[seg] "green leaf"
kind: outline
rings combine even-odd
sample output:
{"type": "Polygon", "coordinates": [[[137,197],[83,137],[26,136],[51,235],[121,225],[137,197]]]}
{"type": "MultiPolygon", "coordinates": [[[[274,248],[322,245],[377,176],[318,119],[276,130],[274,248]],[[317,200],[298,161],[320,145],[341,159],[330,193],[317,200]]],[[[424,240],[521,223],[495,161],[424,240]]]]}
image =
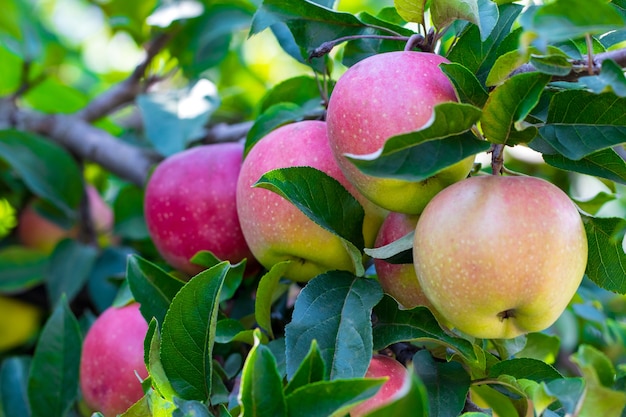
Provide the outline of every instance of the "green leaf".
{"type": "Polygon", "coordinates": [[[137,99],[137,104],[143,118],[147,137],[161,155],[167,157],[185,149],[189,143],[200,138],[203,133],[203,128],[212,113],[217,109],[219,102],[215,85],[207,79],[202,79],[187,89],[139,95],[137,99]]]}
{"type": "Polygon", "coordinates": [[[224,262],[193,277],[188,283],[184,285],[174,298],[168,310],[163,323],[160,358],[167,376],[174,390],[184,399],[205,401],[209,398],[211,391],[212,363],[212,353],[216,330],[219,295],[230,265],[224,262]]]}
{"type": "Polygon", "coordinates": [[[526,358],[535,359],[549,364],[554,363],[557,357],[561,343],[558,336],[537,332],[533,332],[526,335],[527,342],[523,349],[516,354],[516,358],[526,358]]]}
{"type": "Polygon", "coordinates": [[[554,379],[563,378],[563,376],[552,366],[540,360],[528,358],[513,358],[494,364],[489,370],[488,377],[496,378],[502,375],[509,375],[519,379],[527,379],[539,382],[547,382],[554,379]]]}
{"type": "Polygon", "coordinates": [[[367,417],[380,417],[409,415],[413,417],[430,416],[438,415],[430,412],[432,411],[428,401],[427,389],[424,383],[413,370],[412,365],[408,365],[409,371],[407,374],[407,378],[402,389],[397,394],[392,397],[390,402],[368,413],[367,417]]]}
{"type": "MultiPolygon", "coordinates": [[[[232,298],[243,281],[243,276],[245,271],[247,260],[244,259],[230,268],[220,293],[220,302],[228,300],[232,298]]],[[[222,261],[209,251],[203,250],[196,253],[190,260],[190,262],[201,266],[208,269],[216,265],[222,261]]]]}
{"type": "Polygon", "coordinates": [[[325,366],[317,341],[314,339],[311,343],[310,349],[309,351],[300,364],[285,389],[285,395],[288,395],[294,391],[309,384],[324,380],[324,377],[326,373],[325,366]]]}
{"type": "Polygon", "coordinates": [[[603,60],[600,74],[595,76],[587,76],[579,78],[579,82],[586,86],[595,93],[598,94],[603,92],[610,91],[619,97],[626,97],[626,78],[621,67],[616,64],[613,60],[603,60]]]}
{"type": "Polygon", "coordinates": [[[3,359],[0,368],[0,416],[8,417],[12,416],[31,417],[31,412],[28,400],[28,376],[31,363],[31,356],[11,356],[3,359]]]}
{"type": "Polygon", "coordinates": [[[586,34],[599,34],[622,28],[626,23],[612,5],[602,0],[558,0],[554,2],[544,5],[537,10],[532,17],[532,26],[524,29],[534,31],[548,43],[562,41],[582,37],[586,34]]]}
{"type": "Polygon", "coordinates": [[[522,130],[518,129],[518,124],[523,121],[537,104],[544,89],[550,80],[551,76],[541,73],[533,72],[515,75],[494,89],[486,102],[481,120],[481,125],[485,135],[490,142],[510,145],[522,142],[528,142],[536,136],[536,130],[533,126],[522,130]]]}
{"type": "Polygon", "coordinates": [[[0,249],[0,293],[10,293],[22,292],[39,284],[44,280],[44,275],[48,265],[48,257],[43,253],[20,246],[7,246],[0,249]]]}
{"type": "Polygon", "coordinates": [[[434,116],[428,124],[420,130],[392,137],[388,139],[383,148],[371,154],[363,155],[346,155],[348,159],[366,174],[379,177],[385,177],[417,182],[427,179],[445,168],[479,152],[489,149],[490,144],[484,141],[478,140],[473,134],[467,131],[480,119],[481,111],[472,105],[450,102],[445,102],[434,107],[434,116]]]}
{"type": "Polygon", "coordinates": [[[478,24],[481,36],[481,41],[486,41],[498,23],[499,17],[499,10],[497,4],[491,0],[478,0],[479,24],[478,24]]]}
{"type": "Polygon", "coordinates": [[[420,306],[410,310],[399,310],[397,302],[386,295],[374,310],[377,320],[373,328],[374,350],[381,350],[393,343],[411,341],[429,341],[453,350],[470,366],[480,370],[485,368],[485,353],[479,349],[475,349],[473,344],[467,340],[452,336],[442,329],[433,315],[428,308],[420,306]]]}
{"type": "Polygon", "coordinates": [[[259,282],[257,289],[255,303],[255,318],[257,323],[262,329],[266,331],[270,338],[274,338],[271,321],[271,308],[274,301],[274,295],[279,288],[279,282],[292,261],[285,261],[273,265],[269,271],[264,275],[259,282]]]}
{"type": "Polygon", "coordinates": [[[428,397],[429,416],[456,416],[460,414],[464,408],[470,385],[470,376],[459,362],[436,362],[428,350],[421,350],[414,355],[412,363],[414,364],[415,371],[425,386],[428,397]]]}
{"type": "Polygon", "coordinates": [[[140,303],[140,310],[144,318],[149,322],[154,317],[159,323],[163,323],[167,312],[173,299],[185,284],[151,262],[137,255],[132,255],[128,257],[126,277],[130,289],[135,300],[140,303]]]}
{"type": "Polygon", "coordinates": [[[347,272],[335,271],[320,275],[310,280],[297,298],[291,322],[285,328],[286,341],[287,373],[290,380],[307,354],[313,340],[317,340],[326,366],[326,377],[332,379],[360,377],[365,374],[372,352],[371,325],[371,313],[373,306],[381,299],[382,291],[378,283],[374,280],[358,278],[347,272]]]}
{"type": "Polygon", "coordinates": [[[87,282],[97,258],[98,252],[95,247],[83,244],[73,239],[63,239],[55,248],[51,255],[50,260],[46,274],[46,285],[50,304],[54,306],[64,294],[70,303],[87,282]]]}
{"type": "Polygon", "coordinates": [[[376,248],[371,249],[367,248],[365,249],[365,253],[373,258],[385,260],[386,262],[394,264],[412,263],[413,256],[412,251],[415,231],[412,231],[402,237],[386,245],[376,248]]]}
{"type": "Polygon", "coordinates": [[[608,148],[590,154],[578,160],[572,160],[558,154],[554,155],[544,154],[543,157],[544,161],[550,165],[564,170],[577,172],[589,175],[608,179],[617,183],[626,184],[626,161],[616,153],[613,149],[608,148]]]}
{"type": "Polygon", "coordinates": [[[320,381],[306,385],[296,390],[287,396],[288,417],[341,417],[346,415],[349,409],[357,403],[366,399],[374,395],[384,381],[383,379],[337,379],[330,381],[320,381]]]}
{"type": "Polygon", "coordinates": [[[325,229],[342,238],[353,261],[357,275],[364,275],[360,250],[364,247],[364,240],[362,230],[364,211],[360,204],[338,181],[321,171],[311,167],[291,167],[272,170],[264,174],[254,185],[256,187],[265,188],[278,194],[292,203],[313,221],[325,229]]]}
{"type": "Polygon", "coordinates": [[[255,335],[255,340],[254,345],[247,357],[243,367],[239,397],[239,402],[241,406],[242,416],[269,417],[276,417],[287,416],[287,407],[283,390],[282,378],[277,369],[276,361],[268,347],[260,343],[259,330],[255,335]]]}
{"type": "Polygon", "coordinates": [[[596,215],[599,210],[608,202],[616,200],[617,196],[618,195],[610,193],[604,192],[600,192],[594,196],[590,199],[584,200],[572,199],[578,206],[583,211],[592,215],[596,215]]]}
{"type": "Polygon", "coordinates": [[[83,194],[82,175],[75,160],[62,148],[50,141],[29,133],[13,130],[0,131],[0,157],[13,168],[33,193],[47,200],[69,217],[74,217],[83,194]]]}
{"type": "Polygon", "coordinates": [[[471,24],[461,35],[446,57],[452,62],[461,64],[474,74],[481,82],[485,81],[489,72],[497,58],[504,53],[517,49],[518,43],[517,37],[512,38],[508,38],[512,26],[522,10],[522,6],[515,4],[507,4],[499,6],[499,17],[497,23],[486,40],[482,42],[479,27],[471,24]]]}
{"type": "Polygon", "coordinates": [[[408,22],[412,22],[420,24],[424,24],[424,14],[426,7],[427,0],[394,0],[394,5],[398,13],[404,20],[408,22]]]}
{"type": "Polygon", "coordinates": [[[571,359],[578,367],[587,380],[609,388],[614,385],[616,378],[616,371],[609,357],[598,349],[590,345],[583,344],[578,347],[578,351],[571,355],[571,359]]]}
{"type": "Polygon", "coordinates": [[[152,385],[159,395],[171,402],[176,395],[176,392],[170,383],[165,372],[160,356],[161,344],[161,334],[159,328],[159,322],[153,318],[149,323],[149,328],[144,341],[144,354],[146,367],[149,373],[152,385]]]}
{"type": "Polygon", "coordinates": [[[549,382],[545,384],[546,393],[558,399],[563,407],[564,411],[568,414],[572,415],[577,411],[579,403],[585,392],[585,380],[582,378],[561,378],[549,382]]]}
{"type": "Polygon", "coordinates": [[[174,398],[174,402],[177,408],[172,412],[172,417],[213,417],[213,414],[210,413],[207,407],[204,403],[197,401],[193,400],[189,401],[185,400],[182,400],[178,398],[174,398]]]}
{"type": "Polygon", "coordinates": [[[569,159],[578,160],[594,152],[622,143],[626,134],[626,114],[623,110],[626,105],[626,98],[619,98],[610,93],[598,95],[583,91],[564,91],[553,96],[549,106],[547,122],[539,131],[541,138],[547,142],[554,150],[569,159]]]}
{"type": "MultiPolygon", "coordinates": [[[[320,85],[316,79],[307,75],[300,75],[283,81],[274,86],[263,96],[258,105],[259,109],[259,113],[263,114],[273,105],[284,103],[289,103],[298,105],[302,107],[313,100],[317,101],[321,104],[322,97],[321,96],[320,85]]],[[[328,87],[332,89],[334,83],[330,82],[328,87]]]]}
{"type": "MultiPolygon", "coordinates": [[[[473,23],[478,26],[480,26],[479,18],[478,1],[476,0],[437,0],[432,2],[430,6],[431,18],[435,27],[440,30],[444,29],[456,20],[464,20],[473,23]]],[[[487,38],[488,34],[481,33],[481,39],[483,41],[487,38]]]]}
{"type": "Polygon", "coordinates": [[[588,242],[588,259],[586,271],[587,276],[599,286],[607,290],[621,294],[626,294],[626,254],[619,239],[616,238],[626,227],[626,220],[619,218],[598,218],[587,216],[583,216],[583,220],[588,242]]]}
{"type": "Polygon", "coordinates": [[[481,109],[483,107],[489,96],[487,92],[480,83],[474,74],[461,64],[455,63],[444,64],[440,64],[440,68],[453,84],[460,102],[470,104],[481,109]]]}
{"type": "Polygon", "coordinates": [[[134,240],[140,240],[149,238],[149,234],[145,220],[143,211],[144,191],[142,188],[128,184],[121,188],[113,204],[114,216],[115,221],[113,233],[121,237],[125,237],[134,240]]]}
{"type": "Polygon", "coordinates": [[[544,73],[555,76],[564,76],[570,73],[572,66],[571,62],[567,58],[566,56],[559,54],[553,55],[531,55],[529,62],[538,70],[544,73]]]}
{"type": "Polygon", "coordinates": [[[79,324],[69,307],[66,298],[62,297],[43,329],[34,353],[28,381],[28,394],[32,417],[63,416],[69,411],[77,397],[82,340],[79,324]]]}

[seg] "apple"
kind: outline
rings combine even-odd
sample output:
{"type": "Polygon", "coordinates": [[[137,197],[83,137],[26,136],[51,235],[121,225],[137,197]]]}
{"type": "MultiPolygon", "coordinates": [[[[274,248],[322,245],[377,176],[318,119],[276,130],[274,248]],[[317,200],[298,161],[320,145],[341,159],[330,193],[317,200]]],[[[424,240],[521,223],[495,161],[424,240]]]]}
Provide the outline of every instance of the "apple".
{"type": "Polygon", "coordinates": [[[526,333],[544,330],[554,323],[564,310],[577,290],[585,272],[587,257],[587,240],[581,218],[575,205],[563,191],[547,181],[533,177],[476,176],[456,183],[437,194],[427,206],[417,223],[413,249],[415,270],[424,293],[438,311],[452,326],[469,335],[479,338],[512,338],[526,333]]]}
{"type": "Polygon", "coordinates": [[[144,208],[145,219],[151,238],[162,257],[173,267],[189,275],[195,275],[205,268],[190,262],[191,258],[199,251],[204,250],[212,252],[217,258],[237,263],[246,258],[248,271],[254,266],[254,260],[242,233],[237,213],[236,202],[236,185],[241,168],[244,148],[242,143],[218,143],[194,147],[170,156],[157,166],[149,179],[145,189],[144,208]]]}
{"type": "Polygon", "coordinates": [[[101,412],[105,417],[113,417],[125,411],[143,396],[142,384],[138,376],[145,380],[148,375],[144,362],[144,340],[149,326],[140,312],[138,302],[122,307],[109,307],[97,318],[89,329],[84,340],[80,364],[80,387],[85,405],[92,410],[101,412]]]}
{"type": "Polygon", "coordinates": [[[324,272],[337,269],[355,272],[351,259],[340,239],[311,220],[290,202],[272,191],[253,186],[263,174],[274,169],[301,166],[309,166],[324,172],[338,181],[364,206],[365,216],[363,234],[366,245],[372,245],[386,212],[366,200],[343,175],[332,154],[328,141],[325,121],[302,121],[282,126],[271,132],[256,143],[245,158],[237,186],[237,208],[243,233],[255,257],[268,270],[276,263],[287,260],[293,260],[285,274],[286,278],[296,281],[307,281],[324,272]]]}
{"type": "MultiPolygon", "coordinates": [[[[26,246],[47,253],[51,253],[55,246],[64,238],[75,238],[78,233],[77,227],[65,228],[44,217],[37,212],[32,201],[23,209],[18,218],[17,236],[20,242],[26,246]]],[[[109,233],[113,230],[114,216],[113,211],[109,205],[103,199],[96,188],[89,183],[86,188],[91,219],[96,233],[99,235],[104,235],[109,233]]]]}
{"type": "MultiPolygon", "coordinates": [[[[404,264],[393,264],[380,259],[375,259],[373,261],[379,281],[384,292],[391,296],[405,309],[411,309],[417,306],[427,306],[433,308],[421,289],[412,263],[404,264]]],[[[403,213],[391,212],[384,221],[380,229],[373,247],[377,248],[391,243],[414,231],[419,217],[416,215],[408,215],[403,213]]]]}
{"type": "Polygon", "coordinates": [[[361,155],[370,154],[382,148],[389,137],[422,129],[431,119],[434,107],[439,103],[457,100],[453,86],[438,66],[448,62],[444,57],[430,53],[407,51],[398,51],[373,55],[350,67],[337,81],[329,101],[327,115],[328,134],[334,156],[345,175],[363,195],[381,207],[392,211],[419,215],[429,200],[443,188],[466,177],[473,166],[473,157],[467,158],[420,182],[413,182],[397,179],[375,177],[362,173],[344,154],[361,155]]]}
{"type": "Polygon", "coordinates": [[[350,417],[361,417],[366,415],[370,412],[391,402],[396,394],[401,391],[405,383],[407,377],[408,371],[402,364],[393,358],[379,354],[375,354],[372,358],[369,366],[364,377],[371,378],[389,377],[374,396],[354,407],[350,412],[350,417]]]}

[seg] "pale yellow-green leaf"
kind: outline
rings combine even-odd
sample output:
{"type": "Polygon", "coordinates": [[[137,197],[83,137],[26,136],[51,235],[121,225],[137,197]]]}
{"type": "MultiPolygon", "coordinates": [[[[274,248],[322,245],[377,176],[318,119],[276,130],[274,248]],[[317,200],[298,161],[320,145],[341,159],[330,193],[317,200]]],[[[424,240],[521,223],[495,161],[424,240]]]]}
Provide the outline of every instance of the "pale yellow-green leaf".
{"type": "Polygon", "coordinates": [[[398,13],[402,18],[408,22],[412,22],[420,24],[424,24],[424,15],[426,0],[394,0],[394,5],[398,13]]]}
{"type": "Polygon", "coordinates": [[[477,0],[432,0],[430,8],[432,20],[435,27],[440,30],[444,28],[456,20],[466,20],[479,26],[479,9],[477,0]]]}

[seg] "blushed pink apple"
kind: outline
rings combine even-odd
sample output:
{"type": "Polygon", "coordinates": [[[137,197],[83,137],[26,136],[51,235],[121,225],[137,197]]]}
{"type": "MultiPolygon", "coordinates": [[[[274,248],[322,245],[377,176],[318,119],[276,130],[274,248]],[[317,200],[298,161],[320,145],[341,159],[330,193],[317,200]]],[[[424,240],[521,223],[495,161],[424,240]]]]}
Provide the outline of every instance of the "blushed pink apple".
{"type": "Polygon", "coordinates": [[[373,55],[350,67],[338,80],[330,98],[327,115],[328,133],[333,153],[346,177],[370,200],[388,210],[411,214],[419,214],[431,198],[443,188],[466,177],[472,168],[474,157],[469,157],[441,171],[432,177],[420,182],[411,182],[397,179],[374,177],[364,174],[346,158],[345,154],[361,155],[370,154],[382,148],[387,139],[393,136],[421,129],[431,120],[433,109],[439,103],[457,100],[452,84],[440,69],[439,64],[448,62],[444,57],[430,53],[407,51],[399,51],[373,55]]]}
{"type": "Polygon", "coordinates": [[[387,404],[393,400],[394,395],[401,391],[407,379],[408,370],[398,361],[388,356],[377,354],[372,357],[370,364],[366,372],[365,377],[374,378],[388,377],[388,379],[374,396],[353,408],[350,412],[350,417],[361,417],[366,415],[370,412],[387,404]]]}
{"type": "Polygon", "coordinates": [[[271,132],[254,145],[244,161],[237,187],[237,207],[244,236],[257,260],[268,269],[280,261],[294,260],[284,276],[295,281],[306,281],[323,272],[336,269],[354,271],[354,266],[348,253],[339,238],[315,223],[290,202],[272,191],[252,186],[267,172],[274,169],[301,166],[309,166],[322,171],[339,181],[364,206],[365,214],[363,234],[366,245],[371,245],[386,213],[365,199],[344,177],[331,152],[326,131],[326,124],[321,121],[303,121],[283,126],[271,132]]]}
{"type": "Polygon", "coordinates": [[[585,272],[588,248],[585,231],[577,208],[565,193],[554,185],[542,179],[531,177],[474,176],[452,185],[435,196],[421,215],[417,224],[413,248],[415,269],[423,291],[439,313],[454,327],[476,338],[512,338],[525,333],[544,330],[557,320],[576,292],[585,272]]]}
{"type": "Polygon", "coordinates": [[[248,269],[254,264],[254,260],[242,234],[236,207],[236,186],[242,163],[243,151],[243,143],[220,143],[191,148],[171,156],[158,165],[148,181],[145,192],[144,205],[145,218],[150,235],[158,251],[171,266],[192,276],[204,269],[190,262],[191,258],[201,250],[211,251],[217,258],[237,263],[246,258],[248,269]]]}
{"type": "MultiPolygon", "coordinates": [[[[432,307],[422,290],[416,275],[413,263],[405,264],[393,264],[380,259],[374,259],[374,264],[379,281],[385,293],[391,295],[403,308],[411,309],[417,306],[425,306],[432,307]]],[[[417,223],[418,215],[409,215],[395,212],[391,212],[386,218],[380,229],[374,245],[377,248],[391,243],[414,231],[417,223]]]]}
{"type": "MultiPolygon", "coordinates": [[[[79,234],[76,226],[66,229],[39,214],[35,209],[32,201],[21,212],[18,219],[17,236],[21,243],[28,247],[39,250],[46,253],[51,253],[54,248],[62,239],[70,237],[74,238],[79,234]]],[[[95,231],[98,235],[104,235],[110,233],[113,228],[114,218],[113,211],[110,206],[106,203],[96,188],[89,183],[86,187],[89,207],[89,210],[95,231]]]]}
{"type": "Polygon", "coordinates": [[[93,411],[99,411],[106,417],[113,417],[125,411],[143,396],[142,384],[137,375],[143,379],[147,378],[148,374],[144,363],[144,339],[149,326],[139,311],[139,304],[135,303],[121,308],[109,307],[97,318],[88,331],[83,344],[80,366],[80,386],[85,404],[93,411]]]}

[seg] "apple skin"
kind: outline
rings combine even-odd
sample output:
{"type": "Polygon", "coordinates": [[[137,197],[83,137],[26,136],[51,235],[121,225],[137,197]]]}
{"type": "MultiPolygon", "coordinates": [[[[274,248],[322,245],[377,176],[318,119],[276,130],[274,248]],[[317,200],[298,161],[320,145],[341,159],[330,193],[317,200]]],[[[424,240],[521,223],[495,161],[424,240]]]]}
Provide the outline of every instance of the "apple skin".
{"type": "Polygon", "coordinates": [[[143,396],[142,385],[135,372],[144,380],[148,375],[144,362],[144,340],[149,326],[140,312],[138,302],[120,308],[114,307],[109,307],[97,318],[88,331],[83,343],[80,367],[80,386],[84,401],[87,407],[95,411],[99,411],[106,417],[113,417],[125,411],[143,396]]]}
{"type": "MultiPolygon", "coordinates": [[[[31,201],[21,212],[18,219],[17,235],[20,242],[30,248],[38,250],[45,253],[51,253],[57,244],[64,238],[75,238],[79,232],[76,227],[66,229],[47,219],[40,215],[34,208],[31,201]]],[[[95,187],[90,184],[86,186],[89,206],[89,210],[95,231],[99,235],[105,235],[112,232],[114,221],[114,216],[113,211],[109,205],[103,199],[95,187]]]]}
{"type": "MultiPolygon", "coordinates": [[[[417,278],[413,264],[392,264],[380,259],[374,259],[373,263],[375,267],[379,281],[385,293],[391,296],[405,309],[411,309],[417,306],[426,306],[432,308],[432,306],[424,294],[417,278]]],[[[375,249],[376,248],[389,244],[415,230],[416,225],[419,217],[415,215],[408,215],[403,213],[391,212],[384,221],[380,229],[374,245],[375,249]]]]}
{"type": "Polygon", "coordinates": [[[474,157],[467,158],[420,182],[369,176],[360,171],[344,154],[363,155],[372,153],[383,147],[387,139],[393,136],[418,130],[425,126],[431,119],[434,107],[443,102],[458,101],[452,84],[439,68],[439,64],[448,62],[443,56],[429,53],[406,51],[375,54],[350,67],[338,80],[330,98],[327,114],[328,135],[333,153],[345,175],[363,195],[381,207],[392,211],[419,215],[429,200],[443,188],[466,177],[473,166],[474,157]]]}
{"type": "Polygon", "coordinates": [[[274,264],[287,260],[294,260],[284,275],[288,279],[303,282],[329,270],[345,270],[354,272],[354,265],[339,238],[315,223],[290,202],[272,191],[253,186],[263,174],[274,169],[301,166],[309,166],[324,172],[339,181],[364,207],[365,215],[363,234],[366,246],[373,244],[379,228],[387,212],[378,208],[358,193],[343,175],[332,154],[328,141],[325,121],[302,121],[283,126],[269,133],[254,145],[244,161],[237,186],[237,207],[243,233],[249,246],[256,258],[265,268],[270,269],[274,264]]]}
{"type": "Polygon", "coordinates": [[[372,358],[365,377],[374,378],[388,377],[389,379],[383,384],[378,392],[372,397],[353,408],[350,412],[350,417],[361,417],[366,415],[373,410],[381,407],[392,401],[395,394],[402,390],[407,377],[408,371],[400,362],[390,357],[376,353],[372,358]]]}
{"type": "Polygon", "coordinates": [[[413,248],[415,269],[423,291],[437,310],[452,326],[469,335],[479,338],[512,338],[526,333],[544,330],[553,324],[567,306],[580,284],[585,271],[587,258],[587,240],[581,218],[576,207],[566,194],[553,184],[538,178],[526,177],[479,176],[470,178],[450,186],[435,196],[421,215],[417,224],[413,248]]]}
{"type": "Polygon", "coordinates": [[[191,263],[190,259],[199,251],[204,250],[210,251],[221,260],[227,260],[235,264],[247,258],[247,270],[254,269],[255,262],[242,233],[236,209],[236,186],[242,163],[244,147],[242,143],[219,143],[191,148],[173,155],[161,162],[154,170],[146,186],[144,201],[144,214],[149,233],[158,251],[171,266],[189,275],[195,275],[205,268],[191,263]]]}

